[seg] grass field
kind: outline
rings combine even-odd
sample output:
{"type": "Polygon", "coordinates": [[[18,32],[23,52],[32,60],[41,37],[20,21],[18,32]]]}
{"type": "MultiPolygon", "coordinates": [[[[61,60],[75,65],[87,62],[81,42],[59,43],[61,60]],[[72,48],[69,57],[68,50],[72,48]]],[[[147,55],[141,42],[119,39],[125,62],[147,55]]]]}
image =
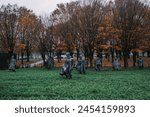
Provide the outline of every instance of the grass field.
{"type": "Polygon", "coordinates": [[[31,99],[38,100],[61,100],[59,99],[66,100],[84,100],[113,100],[111,99],[116,100],[116,99],[120,100],[124,100],[128,99],[133,100],[137,100],[150,99],[150,70],[149,68],[143,69],[145,70],[133,69],[117,71],[112,71],[111,69],[98,72],[94,71],[93,69],[87,70],[86,74],[80,74],[75,70],[73,70],[73,79],[69,80],[65,78],[62,78],[59,74],[60,69],[55,69],[51,71],[48,70],[43,68],[27,68],[25,69],[17,69],[16,72],[10,72],[7,70],[0,71],[0,98],[1,100],[5,99],[10,100],[27,100],[31,99]]]}

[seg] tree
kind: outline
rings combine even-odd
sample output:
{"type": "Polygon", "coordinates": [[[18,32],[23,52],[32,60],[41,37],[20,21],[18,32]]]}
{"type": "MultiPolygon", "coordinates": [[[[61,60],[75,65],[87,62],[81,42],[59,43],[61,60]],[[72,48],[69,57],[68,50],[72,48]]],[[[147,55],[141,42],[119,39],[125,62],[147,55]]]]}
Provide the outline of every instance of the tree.
{"type": "MultiPolygon", "coordinates": [[[[128,57],[131,50],[137,48],[140,41],[141,37],[143,34],[144,33],[139,33],[144,30],[146,30],[143,27],[143,20],[146,15],[146,12],[147,6],[148,5],[144,4],[138,0],[115,0],[114,10],[114,25],[119,31],[119,33],[118,33],[121,40],[121,45],[123,53],[124,61],[124,67],[127,68],[128,66],[128,57]]],[[[135,53],[133,59],[134,63],[136,62],[135,55],[135,53]]]]}
{"type": "Polygon", "coordinates": [[[24,7],[20,7],[19,12],[19,20],[18,18],[19,28],[18,35],[19,41],[20,43],[25,44],[25,51],[27,56],[27,60],[29,63],[29,57],[32,51],[34,42],[35,41],[34,39],[35,27],[34,23],[36,22],[37,18],[35,14],[30,10],[28,10],[28,9],[24,7]]]}
{"type": "Polygon", "coordinates": [[[51,14],[50,16],[44,15],[46,16],[42,17],[42,22],[44,26],[45,30],[45,39],[48,41],[44,44],[46,44],[47,52],[47,56],[49,57],[53,57],[54,55],[55,44],[54,37],[54,25],[55,19],[51,14]]]}
{"type": "Polygon", "coordinates": [[[12,5],[8,4],[7,6],[2,5],[0,9],[0,35],[1,41],[0,39],[1,43],[0,41],[1,48],[10,54],[12,54],[14,52],[16,40],[17,40],[18,32],[18,21],[19,13],[19,9],[17,5],[12,5]]]}
{"type": "MultiPolygon", "coordinates": [[[[66,46],[66,51],[70,52],[71,55],[71,57],[75,48],[75,43],[76,35],[74,33],[74,28],[71,23],[72,21],[72,16],[74,13],[76,9],[79,5],[79,2],[69,2],[71,3],[62,4],[58,4],[57,7],[52,14],[54,18],[55,17],[56,18],[55,23],[56,24],[55,29],[56,33],[55,31],[55,37],[57,37],[58,41],[59,42],[64,43],[66,46]],[[71,45],[73,46],[70,46],[71,45]]],[[[57,50],[61,50],[63,49],[59,49],[57,50]]],[[[57,52],[60,53],[62,52],[57,52]]]]}
{"type": "Polygon", "coordinates": [[[141,36],[143,37],[142,38],[139,43],[139,48],[146,52],[147,52],[149,58],[150,56],[150,47],[149,49],[150,41],[150,19],[149,21],[150,17],[150,6],[148,9],[147,7],[147,12],[145,18],[144,16],[143,26],[144,30],[142,30],[142,34],[145,34],[141,36]]]}
{"type": "Polygon", "coordinates": [[[36,25],[36,29],[35,38],[37,41],[35,43],[39,52],[41,53],[41,56],[43,60],[43,64],[46,65],[46,59],[45,61],[46,57],[46,50],[47,52],[45,44],[46,43],[45,36],[45,30],[41,20],[41,18],[39,18],[35,24],[36,25]]]}
{"type": "Polygon", "coordinates": [[[44,65],[46,65],[46,56],[51,57],[53,56],[54,52],[55,44],[54,46],[53,30],[53,24],[54,20],[52,16],[49,17],[47,16],[43,17],[39,17],[39,20],[35,23],[36,27],[36,31],[35,36],[37,43],[37,47],[39,51],[41,54],[41,56],[43,60],[44,65]]]}
{"type": "Polygon", "coordinates": [[[25,44],[21,43],[17,45],[16,46],[16,52],[20,53],[19,52],[21,53],[21,61],[22,69],[24,67],[23,64],[23,59],[24,53],[26,46],[25,44]]]}
{"type": "Polygon", "coordinates": [[[90,59],[90,65],[92,68],[93,62],[94,47],[95,47],[97,43],[98,34],[100,33],[98,29],[99,29],[100,25],[101,25],[104,14],[102,8],[103,10],[103,5],[101,1],[97,0],[93,0],[91,1],[85,2],[76,10],[75,14],[74,14],[72,19],[74,19],[72,23],[75,28],[76,26],[76,34],[77,34],[79,38],[78,37],[81,46],[86,56],[86,57],[90,59]]]}

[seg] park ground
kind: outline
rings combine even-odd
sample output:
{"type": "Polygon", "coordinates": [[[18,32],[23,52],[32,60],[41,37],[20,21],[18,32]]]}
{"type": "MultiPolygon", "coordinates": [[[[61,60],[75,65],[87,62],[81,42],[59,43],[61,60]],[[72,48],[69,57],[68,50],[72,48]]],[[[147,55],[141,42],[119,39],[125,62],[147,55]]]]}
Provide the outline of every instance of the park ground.
{"type": "Polygon", "coordinates": [[[59,74],[60,70],[60,68],[56,68],[52,70],[49,70],[45,68],[24,68],[20,69],[17,69],[16,72],[12,72],[7,70],[0,70],[0,99],[3,100],[149,100],[150,98],[150,68],[139,69],[137,68],[122,69],[119,71],[114,71],[110,68],[102,70],[104,71],[97,72],[93,69],[88,69],[85,74],[79,74],[74,68],[72,72],[73,77],[74,78],[70,80],[60,76],[59,74]]]}

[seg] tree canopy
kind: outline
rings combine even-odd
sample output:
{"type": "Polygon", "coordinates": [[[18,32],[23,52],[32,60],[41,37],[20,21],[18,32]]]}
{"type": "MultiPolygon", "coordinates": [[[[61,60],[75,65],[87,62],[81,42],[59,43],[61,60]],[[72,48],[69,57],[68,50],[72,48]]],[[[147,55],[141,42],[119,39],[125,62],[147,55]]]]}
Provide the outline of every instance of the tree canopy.
{"type": "Polygon", "coordinates": [[[141,50],[150,53],[150,47],[149,49],[150,39],[150,7],[148,1],[132,0],[117,0],[106,2],[102,0],[86,0],[81,1],[77,1],[65,3],[58,4],[56,9],[49,15],[37,16],[31,10],[24,7],[20,7],[16,5],[2,5],[0,8],[0,51],[11,53],[15,52],[19,54],[19,53],[26,54],[29,62],[29,57],[34,50],[40,52],[44,62],[47,56],[53,57],[56,53],[60,53],[64,51],[68,51],[71,53],[77,52],[77,58],[78,60],[78,55],[82,52],[89,61],[92,67],[94,53],[96,53],[100,56],[102,56],[102,52],[107,50],[110,54],[112,58],[112,62],[115,55],[114,53],[122,53],[124,61],[124,67],[128,67],[128,57],[130,52],[134,53],[133,54],[133,60],[135,65],[137,53],[141,50]],[[23,51],[22,51],[21,45],[24,45],[23,51]]]}

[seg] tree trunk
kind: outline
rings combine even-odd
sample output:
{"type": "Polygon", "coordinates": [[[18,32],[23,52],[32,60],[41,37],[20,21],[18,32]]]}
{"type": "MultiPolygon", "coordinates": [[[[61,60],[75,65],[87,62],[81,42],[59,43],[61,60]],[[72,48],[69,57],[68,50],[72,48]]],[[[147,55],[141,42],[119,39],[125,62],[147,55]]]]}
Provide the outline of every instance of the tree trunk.
{"type": "Polygon", "coordinates": [[[120,51],[116,50],[116,57],[119,58],[119,52],[120,51]]]}
{"type": "Polygon", "coordinates": [[[21,59],[22,69],[24,67],[23,64],[23,60],[24,52],[21,52],[21,59]]]}
{"type": "Polygon", "coordinates": [[[111,48],[111,55],[112,63],[114,60],[114,50],[115,49],[111,48]]]}
{"type": "Polygon", "coordinates": [[[119,51],[119,57],[121,61],[122,59],[122,53],[123,52],[119,51]]]}
{"type": "Polygon", "coordinates": [[[91,50],[89,54],[90,56],[89,55],[90,63],[90,67],[93,67],[93,56],[94,52],[92,51],[91,50]]]}
{"type": "Polygon", "coordinates": [[[19,57],[20,54],[18,52],[17,56],[17,60],[20,60],[19,57]]]}
{"type": "Polygon", "coordinates": [[[133,52],[133,67],[136,67],[136,59],[137,53],[135,52],[133,52]]]}
{"type": "Polygon", "coordinates": [[[27,62],[31,61],[30,60],[30,54],[31,53],[27,52],[27,62]]]}
{"type": "Polygon", "coordinates": [[[60,51],[58,55],[59,57],[60,62],[61,60],[61,56],[62,52],[60,51]]]}
{"type": "Polygon", "coordinates": [[[147,56],[150,57],[150,51],[147,51],[147,56]]]}
{"type": "Polygon", "coordinates": [[[54,56],[52,54],[52,50],[50,50],[50,57],[54,56]]]}
{"type": "Polygon", "coordinates": [[[79,49],[75,50],[77,51],[77,62],[79,58],[79,49]]]}
{"type": "Polygon", "coordinates": [[[9,53],[10,60],[13,53],[13,51],[9,51],[8,53],[9,53]]]}
{"type": "Polygon", "coordinates": [[[30,50],[29,41],[27,41],[26,51],[27,57],[27,62],[29,62],[30,52],[30,50]]]}
{"type": "Polygon", "coordinates": [[[127,68],[128,68],[128,52],[126,51],[123,52],[124,63],[124,67],[127,68]]]}
{"type": "Polygon", "coordinates": [[[92,69],[93,65],[93,60],[90,56],[90,66],[92,69]]]}
{"type": "Polygon", "coordinates": [[[146,52],[142,52],[143,58],[145,53],[146,52]]]}
{"type": "Polygon", "coordinates": [[[43,65],[46,66],[45,55],[45,53],[41,53],[41,56],[43,61],[43,65]]]}
{"type": "MultiPolygon", "coordinates": [[[[107,57],[109,63],[110,61],[110,53],[108,53],[108,59],[107,57]]],[[[102,58],[101,57],[101,59],[102,59],[102,58]]]]}

